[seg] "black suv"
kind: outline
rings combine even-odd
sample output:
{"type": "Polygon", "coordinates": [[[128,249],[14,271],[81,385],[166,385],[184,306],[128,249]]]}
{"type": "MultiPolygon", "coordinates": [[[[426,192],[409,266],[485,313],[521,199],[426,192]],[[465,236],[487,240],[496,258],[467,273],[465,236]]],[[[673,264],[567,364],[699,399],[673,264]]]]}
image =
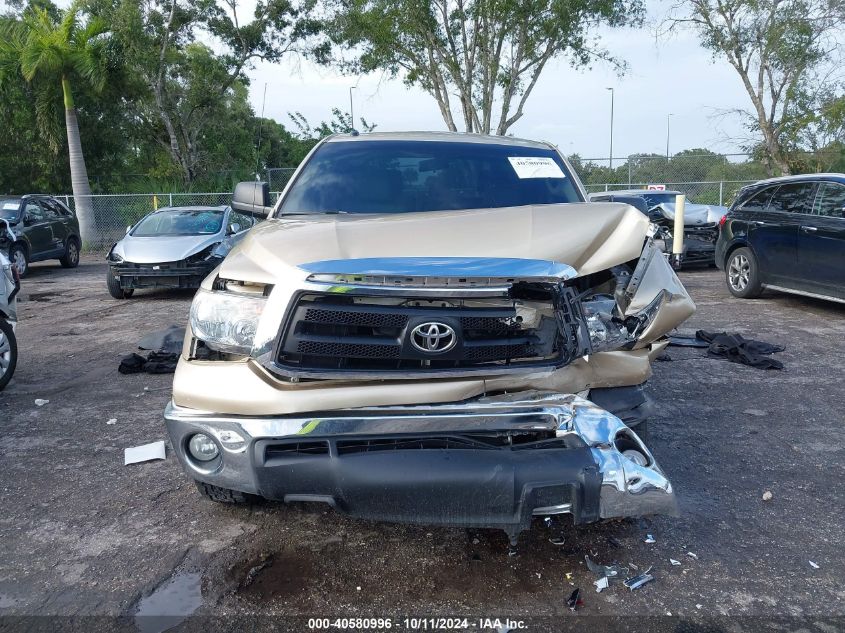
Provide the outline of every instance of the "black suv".
{"type": "Polygon", "coordinates": [[[726,216],[722,218],[720,234],[716,246],[716,263],[719,268],[725,270],[728,289],[735,296],[743,298],[758,297],[764,288],[845,302],[845,174],[814,174],[793,176],[762,181],[742,189],[726,216]]]}
{"type": "Polygon", "coordinates": [[[0,196],[0,220],[6,220],[0,223],[0,249],[7,253],[11,262],[21,277],[25,275],[31,262],[53,259],[58,259],[64,267],[73,268],[78,265],[82,242],[77,218],[69,208],[53,197],[41,195],[0,196]],[[12,236],[6,229],[6,222],[11,230],[12,236]]]}

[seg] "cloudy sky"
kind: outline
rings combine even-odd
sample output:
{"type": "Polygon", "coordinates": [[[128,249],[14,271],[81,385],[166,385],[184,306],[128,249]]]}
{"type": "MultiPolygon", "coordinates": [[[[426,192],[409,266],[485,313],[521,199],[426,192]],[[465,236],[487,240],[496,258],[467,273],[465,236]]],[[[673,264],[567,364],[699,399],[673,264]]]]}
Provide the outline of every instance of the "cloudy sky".
{"type": "MultiPolygon", "coordinates": [[[[603,46],[630,65],[627,73],[621,79],[609,66],[597,65],[590,69],[572,70],[563,59],[547,67],[527,102],[524,116],[510,131],[513,135],[555,142],[566,154],[577,153],[584,157],[608,157],[609,148],[611,93],[605,88],[613,87],[615,104],[613,144],[614,157],[643,152],[666,153],[667,114],[671,113],[670,152],[699,147],[725,152],[740,152],[743,132],[738,116],[724,116],[726,109],[745,108],[748,99],[737,75],[725,62],[714,62],[710,54],[701,48],[693,35],[683,33],[656,42],[653,26],[635,30],[609,30],[601,32],[603,46]]],[[[332,106],[349,109],[349,87],[353,85],[354,113],[378,125],[378,131],[446,129],[434,100],[419,89],[406,87],[400,80],[387,81],[378,76],[346,76],[303,62],[260,65],[251,71],[251,102],[260,114],[265,83],[267,87],[265,114],[286,125],[288,112],[299,111],[312,123],[329,119],[332,106]]],[[[659,20],[668,5],[649,0],[650,20],[659,20]]]]}

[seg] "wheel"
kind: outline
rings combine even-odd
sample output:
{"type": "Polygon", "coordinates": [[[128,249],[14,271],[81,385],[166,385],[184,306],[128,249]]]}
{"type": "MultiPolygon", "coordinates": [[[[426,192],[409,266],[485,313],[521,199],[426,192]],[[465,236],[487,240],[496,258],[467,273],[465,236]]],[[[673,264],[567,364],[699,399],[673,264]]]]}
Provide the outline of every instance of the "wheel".
{"type": "Polygon", "coordinates": [[[261,497],[254,495],[224,488],[203,482],[195,480],[196,486],[201,495],[215,502],[229,504],[253,504],[261,501],[261,497]]]}
{"type": "Polygon", "coordinates": [[[20,278],[24,277],[28,271],[28,259],[26,249],[20,244],[15,244],[10,248],[9,255],[9,260],[16,269],[20,278]]]}
{"type": "Polygon", "coordinates": [[[18,353],[17,348],[16,339],[11,324],[0,316],[0,390],[1,392],[11,379],[16,367],[18,353]]]}
{"type": "Polygon", "coordinates": [[[751,250],[745,247],[741,247],[732,252],[726,267],[726,280],[729,291],[733,296],[741,298],[756,298],[762,293],[762,285],[760,281],[759,269],[756,258],[751,250]]]}
{"type": "Polygon", "coordinates": [[[76,238],[69,238],[66,245],[65,255],[59,260],[63,268],[74,268],[78,266],[80,257],[80,248],[76,238]]]}
{"type": "Polygon", "coordinates": [[[134,293],[134,289],[126,289],[122,288],[118,279],[116,279],[110,268],[107,273],[107,285],[109,293],[114,299],[126,299],[131,297],[134,293]]]}

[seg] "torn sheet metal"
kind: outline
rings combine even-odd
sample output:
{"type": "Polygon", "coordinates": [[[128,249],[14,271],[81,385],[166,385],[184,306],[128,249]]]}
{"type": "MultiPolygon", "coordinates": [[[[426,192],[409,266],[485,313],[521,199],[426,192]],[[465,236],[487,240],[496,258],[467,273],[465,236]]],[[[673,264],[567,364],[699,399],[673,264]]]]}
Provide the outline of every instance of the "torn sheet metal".
{"type": "Polygon", "coordinates": [[[162,460],[166,459],[165,445],[164,440],[152,443],[125,449],[124,461],[124,465],[128,465],[138,463],[154,460],[162,460]]]}
{"type": "Polygon", "coordinates": [[[650,568],[645,572],[637,576],[628,579],[624,581],[624,585],[632,591],[638,589],[644,585],[654,580],[654,576],[650,574],[652,568],[650,568]]]}

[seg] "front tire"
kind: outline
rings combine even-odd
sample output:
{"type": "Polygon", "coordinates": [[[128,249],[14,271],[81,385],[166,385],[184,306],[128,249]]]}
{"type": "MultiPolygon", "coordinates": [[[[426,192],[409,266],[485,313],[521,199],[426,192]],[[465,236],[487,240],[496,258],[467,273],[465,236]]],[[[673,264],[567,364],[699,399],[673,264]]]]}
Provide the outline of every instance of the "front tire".
{"type": "Polygon", "coordinates": [[[75,268],[79,265],[80,253],[80,249],[78,241],[74,238],[69,238],[67,242],[64,256],[59,260],[63,268],[75,268]]]}
{"type": "Polygon", "coordinates": [[[126,299],[131,297],[134,293],[134,289],[126,289],[122,288],[118,279],[116,279],[110,268],[107,273],[107,285],[109,293],[114,299],[126,299]]]}
{"type": "Polygon", "coordinates": [[[261,501],[261,497],[254,495],[224,488],[196,480],[195,481],[196,487],[202,496],[208,499],[219,503],[240,505],[257,503],[261,501]]]}
{"type": "Polygon", "coordinates": [[[21,244],[14,244],[9,251],[9,259],[11,263],[17,271],[20,278],[24,278],[28,271],[28,258],[26,250],[21,244]]]}
{"type": "Polygon", "coordinates": [[[11,379],[16,367],[18,351],[14,332],[10,323],[0,317],[0,391],[2,391],[11,379]]]}
{"type": "Polygon", "coordinates": [[[759,297],[762,292],[762,284],[760,280],[759,266],[753,253],[748,247],[741,247],[732,252],[725,268],[726,281],[729,291],[733,296],[746,299],[759,297]]]}

